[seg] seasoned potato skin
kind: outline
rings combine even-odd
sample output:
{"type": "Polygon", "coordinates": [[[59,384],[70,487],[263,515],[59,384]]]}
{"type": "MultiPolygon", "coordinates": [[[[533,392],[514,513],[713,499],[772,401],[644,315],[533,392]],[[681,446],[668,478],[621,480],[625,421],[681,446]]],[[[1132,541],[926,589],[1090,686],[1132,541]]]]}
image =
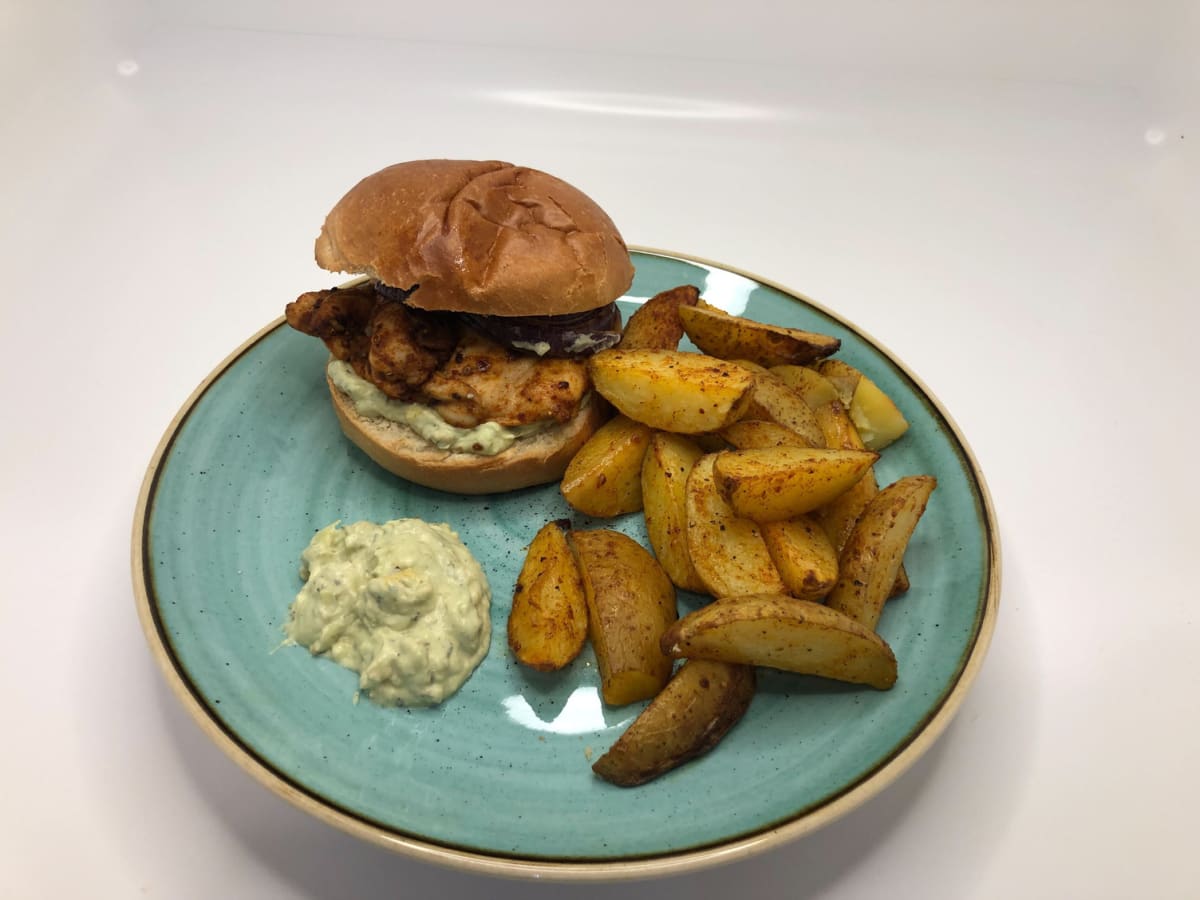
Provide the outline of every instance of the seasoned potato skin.
{"type": "Polygon", "coordinates": [[[762,323],[726,313],[708,304],[702,302],[693,307],[681,308],[679,314],[687,334],[694,344],[704,352],[721,359],[746,359],[768,368],[775,365],[808,363],[831,355],[840,348],[840,340],[832,336],[762,323]]]}
{"type": "Polygon", "coordinates": [[[769,371],[799,393],[813,410],[831,401],[839,399],[839,394],[835,385],[810,366],[781,365],[772,367],[769,371]]]}
{"type": "Polygon", "coordinates": [[[714,474],[719,489],[737,515],[759,522],[782,521],[810,512],[830,502],[859,480],[879,456],[870,451],[778,446],[766,448],[725,451],[715,455],[714,474]]]}
{"type": "MultiPolygon", "coordinates": [[[[840,554],[856,523],[869,502],[879,491],[873,467],[851,487],[818,511],[819,517],[836,551],[840,554]]],[[[839,399],[815,407],[817,418],[826,437],[826,446],[832,449],[867,449],[852,419],[839,399]]],[[[894,597],[906,592],[911,587],[906,568],[901,564],[890,596],[894,597]]]]}
{"type": "Polygon", "coordinates": [[[720,492],[714,476],[714,463],[718,454],[706,454],[694,463],[686,485],[687,537],[688,552],[695,568],[708,593],[717,598],[740,594],[764,592],[785,592],[786,588],[767,548],[758,524],[736,515],[720,492]]]}
{"type": "Polygon", "coordinates": [[[843,406],[849,410],[859,380],[862,376],[861,372],[853,366],[840,359],[823,359],[814,366],[819,374],[831,382],[837,390],[839,399],[843,406]]]}
{"type": "Polygon", "coordinates": [[[754,449],[781,446],[812,447],[813,445],[808,439],[791,429],[770,420],[748,418],[727,426],[718,433],[724,440],[737,449],[754,449]]]}
{"type": "Polygon", "coordinates": [[[561,481],[560,488],[564,498],[571,507],[589,516],[607,518],[634,512],[642,508],[642,463],[653,429],[619,414],[602,426],[587,440],[569,463],[561,481]]]}
{"type": "Polygon", "coordinates": [[[641,785],[707,752],[717,745],[748,709],[755,691],[756,676],[754,667],[707,660],[687,660],[664,688],[612,746],[592,767],[598,776],[616,785],[626,787],[641,785]]]}
{"type": "Polygon", "coordinates": [[[837,583],[828,598],[829,607],[843,613],[870,629],[876,627],[885,602],[891,594],[901,567],[905,550],[937,483],[933,476],[908,476],[881,490],[870,502],[859,519],[839,557],[839,575],[837,583]]]}
{"type": "Polygon", "coordinates": [[[817,447],[824,446],[823,435],[813,410],[798,391],[769,371],[756,374],[755,385],[751,394],[751,400],[743,417],[747,419],[763,419],[777,423],[795,432],[805,440],[808,446],[817,447]]]}
{"type": "Polygon", "coordinates": [[[707,589],[692,563],[687,544],[687,479],[695,462],[703,455],[702,450],[687,437],[657,431],[653,436],[644,458],[641,476],[643,500],[643,513],[650,546],[671,581],[680,589],[703,593],[707,589]]]}
{"type": "Polygon", "coordinates": [[[835,586],[838,576],[838,556],[821,524],[810,514],[786,521],[765,523],[760,526],[768,551],[790,594],[798,599],[815,600],[826,597],[835,586]]]}
{"type": "Polygon", "coordinates": [[[884,689],[892,688],[897,678],[897,661],[890,647],[880,636],[843,613],[818,603],[776,594],[733,597],[718,600],[683,617],[667,630],[661,640],[663,651],[680,658],[718,660],[735,663],[768,667],[884,689]]]}
{"type": "Polygon", "coordinates": [[[684,332],[684,327],[678,311],[681,306],[695,306],[699,298],[699,289],[692,285],[682,285],[659,293],[645,302],[631,315],[624,328],[618,349],[643,349],[676,350],[684,332]]]}
{"type": "Polygon", "coordinates": [[[519,663],[537,670],[551,671],[563,668],[578,655],[586,640],[588,629],[587,610],[581,575],[574,554],[567,543],[566,530],[571,526],[568,520],[557,520],[545,524],[533,538],[517,581],[507,624],[508,645],[519,663]]]}
{"type": "Polygon", "coordinates": [[[573,530],[568,537],[580,566],[588,615],[588,632],[596,658],[601,680],[601,696],[606,704],[619,706],[650,698],[659,692],[670,678],[674,662],[661,651],[660,637],[678,616],[674,586],[654,557],[638,543],[624,534],[607,529],[573,530]]]}
{"type": "Polygon", "coordinates": [[[601,351],[590,358],[588,365],[595,389],[620,412],[655,429],[684,434],[700,434],[715,431],[742,417],[750,401],[755,377],[752,372],[733,363],[694,353],[666,350],[632,350],[612,349],[601,351]]]}

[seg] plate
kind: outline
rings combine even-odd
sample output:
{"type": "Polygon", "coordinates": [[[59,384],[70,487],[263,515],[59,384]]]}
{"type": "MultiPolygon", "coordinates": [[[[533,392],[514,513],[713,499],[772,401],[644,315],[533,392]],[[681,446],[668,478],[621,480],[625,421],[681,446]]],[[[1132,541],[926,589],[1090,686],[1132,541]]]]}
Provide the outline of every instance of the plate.
{"type": "MultiPolygon", "coordinates": [[[[569,879],[630,878],[688,870],[749,855],[811,831],[869,799],[906,769],[945,728],[981,665],[996,617],[999,585],[997,532],[988,493],[970,451],[948,415],[915,376],[860,330],[795,292],[719,264],[658,251],[634,250],[636,278],[623,303],[626,313],[658,290],[695,283],[709,302],[755,319],[839,335],[844,359],[862,369],[896,400],[912,427],[876,465],[881,485],[905,474],[932,473],[940,482],[905,558],[913,589],[888,605],[878,628],[899,659],[899,682],[886,693],[779,672],[765,673],[748,714],[712,753],[635,790],[613,787],[592,775],[589,762],[605,751],[642,707],[608,709],[600,703],[594,657],[587,650],[565,672],[531,673],[515,664],[505,645],[507,608],[527,544],[543,522],[572,514],[554,485],[495,496],[461,497],[413,486],[382,472],[342,436],[328,401],[322,344],[275,321],[240,347],[196,390],[168,429],[148,469],[134,522],[133,571],[138,610],[151,649],[176,696],[213,740],[246,771],[296,806],[357,836],[428,861],[486,873],[569,879]],[[406,517],[449,523],[484,565],[492,591],[492,650],[461,691],[434,709],[386,709],[355,698],[356,674],[281,641],[290,603],[301,586],[298,557],[315,531],[333,521],[385,520],[406,517]]],[[[597,522],[574,515],[578,527],[614,527],[647,544],[639,514],[597,522]]],[[[701,599],[681,593],[681,611],[696,607],[701,599]]]]}

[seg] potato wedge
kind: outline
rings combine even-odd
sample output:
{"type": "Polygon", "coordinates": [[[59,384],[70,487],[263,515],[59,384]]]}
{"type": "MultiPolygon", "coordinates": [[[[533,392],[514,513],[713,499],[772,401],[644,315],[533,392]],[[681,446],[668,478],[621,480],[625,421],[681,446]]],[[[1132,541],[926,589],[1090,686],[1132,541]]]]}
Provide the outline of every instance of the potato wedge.
{"type": "Polygon", "coordinates": [[[771,367],[770,372],[800,394],[808,405],[814,409],[839,398],[838,390],[834,384],[814,369],[806,366],[788,365],[771,367]]]}
{"type": "Polygon", "coordinates": [[[856,425],[866,446],[874,450],[880,450],[892,443],[908,430],[908,423],[896,405],[876,383],[858,369],[842,360],[828,359],[820,362],[817,368],[820,373],[834,384],[838,391],[839,399],[856,425]]]}
{"type": "Polygon", "coordinates": [[[769,373],[769,369],[761,364],[745,359],[736,359],[732,361],[745,368],[757,374],[769,373]]]}
{"type": "Polygon", "coordinates": [[[798,599],[815,600],[825,597],[834,587],[838,578],[838,556],[826,533],[814,516],[806,515],[786,521],[762,523],[760,527],[769,553],[789,593],[798,599]]]}
{"type": "Polygon", "coordinates": [[[864,375],[858,381],[849,409],[849,413],[867,447],[873,450],[881,450],[895,441],[907,431],[909,424],[892,399],[869,378],[864,375]]]}
{"type": "Polygon", "coordinates": [[[519,663],[541,671],[557,670],[571,662],[581,651],[588,633],[588,616],[581,574],[574,554],[568,545],[566,535],[571,523],[565,519],[547,523],[538,532],[531,543],[516,584],[507,625],[508,644],[519,663]]]}
{"type": "Polygon", "coordinates": [[[800,393],[787,385],[777,376],[769,372],[756,373],[755,383],[748,407],[742,418],[773,421],[797,433],[807,441],[809,446],[824,446],[822,432],[812,409],[800,393]]]}
{"type": "Polygon", "coordinates": [[[867,473],[857,482],[844,492],[822,507],[816,513],[836,552],[840,555],[865,508],[878,492],[876,480],[872,473],[867,473]]]}
{"type": "MultiPolygon", "coordinates": [[[[875,474],[871,470],[844,492],[822,507],[818,512],[819,518],[831,541],[836,552],[840,553],[863,510],[878,491],[875,474]]],[[[866,448],[841,401],[835,401],[815,409],[817,417],[826,436],[826,445],[832,449],[861,450],[866,448]]]]}
{"type": "Polygon", "coordinates": [[[845,408],[849,409],[858,381],[863,376],[859,370],[841,359],[822,359],[815,367],[817,371],[834,385],[838,392],[838,397],[845,408]]]}
{"type": "Polygon", "coordinates": [[[722,495],[727,500],[735,515],[758,522],[783,521],[817,509],[834,499],[861,478],[879,456],[875,452],[819,448],[774,447],[770,448],[726,451],[716,454],[713,465],[714,477],[722,495]]]}
{"type": "Polygon", "coordinates": [[[744,317],[730,315],[707,304],[691,307],[680,307],[679,312],[686,334],[699,349],[708,354],[723,359],[746,359],[767,367],[783,364],[802,364],[832,355],[840,348],[840,340],[832,336],[757,322],[744,317]]]}
{"type": "Polygon", "coordinates": [[[756,677],[754,667],[706,660],[689,660],[682,665],[667,685],[650,703],[610,748],[591,766],[597,775],[616,785],[629,787],[643,784],[711,750],[743,716],[754,696],[756,677]]]}
{"type": "Polygon", "coordinates": [[[867,448],[847,410],[840,400],[836,399],[828,403],[815,407],[814,414],[824,437],[824,446],[834,449],[867,449],[867,448]]]}
{"type": "Polygon", "coordinates": [[[744,419],[723,428],[719,434],[727,443],[738,449],[752,449],[781,446],[812,447],[811,443],[801,435],[791,429],[772,421],[760,419],[744,419]]]}
{"type": "Polygon", "coordinates": [[[652,432],[650,427],[618,414],[602,426],[588,439],[572,459],[563,476],[560,487],[563,497],[572,508],[592,517],[611,517],[636,511],[642,508],[642,488],[641,475],[642,463],[652,432]]]}
{"type": "Polygon", "coordinates": [[[700,297],[698,288],[691,285],[681,285],[655,295],[643,303],[630,317],[624,327],[622,337],[617,347],[621,349],[653,349],[676,350],[685,330],[677,310],[682,306],[694,306],[700,297]]]}
{"type": "Polygon", "coordinates": [[[697,434],[715,431],[741,418],[749,402],[755,379],[754,374],[736,364],[693,353],[665,350],[615,350],[601,351],[589,359],[589,368],[595,389],[627,417],[659,430],[688,434],[697,434]]]}
{"type": "Polygon", "coordinates": [[[675,588],[657,561],[633,539],[615,530],[574,530],[567,536],[579,562],[588,614],[588,632],[597,661],[601,682],[601,696],[606,704],[618,706],[654,697],[669,680],[674,663],[661,652],[660,637],[677,618],[675,588]]]}
{"type": "Polygon", "coordinates": [[[694,463],[686,485],[687,539],[688,553],[699,577],[708,592],[715,597],[764,592],[784,593],[787,589],[769,554],[759,526],[750,520],[736,516],[718,489],[714,478],[713,465],[717,454],[707,454],[694,463]]]}
{"type": "Polygon", "coordinates": [[[934,476],[908,476],[880,491],[865,508],[840,556],[838,582],[826,601],[829,607],[843,613],[868,628],[875,628],[886,600],[892,592],[908,543],[936,485],[934,476]]]}
{"type": "MultiPolygon", "coordinates": [[[[817,511],[817,515],[837,554],[841,553],[863,511],[879,491],[873,467],[851,487],[817,511]]],[[[839,400],[816,408],[817,418],[826,434],[828,447],[838,449],[865,449],[864,445],[853,422],[839,400]]],[[[906,592],[910,586],[906,569],[902,564],[890,595],[894,597],[906,592]]]]}
{"type": "Polygon", "coordinates": [[[644,519],[649,542],[656,557],[670,579],[680,589],[702,593],[707,591],[691,561],[687,545],[687,512],[686,489],[687,479],[695,462],[703,455],[703,451],[687,437],[657,431],[651,439],[644,460],[641,473],[644,519]]]}
{"type": "Polygon", "coordinates": [[[726,662],[769,667],[885,689],[892,687],[897,679],[897,662],[892,650],[880,636],[844,614],[821,604],[776,594],[723,598],[680,619],[665,632],[661,640],[663,651],[673,656],[691,659],[714,659],[726,662]]]}

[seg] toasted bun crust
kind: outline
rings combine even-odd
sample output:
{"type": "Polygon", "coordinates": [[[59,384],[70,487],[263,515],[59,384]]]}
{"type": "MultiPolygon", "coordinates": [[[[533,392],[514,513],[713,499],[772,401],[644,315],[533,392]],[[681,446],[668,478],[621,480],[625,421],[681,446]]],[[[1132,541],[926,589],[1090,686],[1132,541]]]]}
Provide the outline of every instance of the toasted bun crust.
{"type": "Polygon", "coordinates": [[[396,164],[369,176],[352,188],[329,213],[316,243],[316,261],[330,271],[362,274],[402,290],[416,288],[406,302],[418,308],[506,316],[549,315],[583,312],[607,304],[623,294],[632,283],[633,267],[624,241],[608,215],[580,190],[544,172],[497,161],[423,160],[396,164]]]}
{"type": "Polygon", "coordinates": [[[592,394],[572,420],[518,440],[502,453],[490,457],[443,450],[428,442],[404,425],[380,418],[367,418],[359,415],[349,398],[327,378],[334,410],[346,436],[382,468],[411,482],[457,494],[477,494],[500,493],[559,480],[575,453],[608,417],[608,405],[592,394]]]}

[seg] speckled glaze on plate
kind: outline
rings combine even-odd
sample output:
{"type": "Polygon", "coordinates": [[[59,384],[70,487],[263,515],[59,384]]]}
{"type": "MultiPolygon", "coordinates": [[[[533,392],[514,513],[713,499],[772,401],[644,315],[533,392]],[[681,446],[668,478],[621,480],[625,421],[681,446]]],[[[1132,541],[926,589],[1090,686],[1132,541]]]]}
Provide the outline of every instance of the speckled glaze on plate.
{"type": "MultiPolygon", "coordinates": [[[[322,371],[326,353],[321,343],[274,322],[236,351],[197,389],[171,425],[150,464],[134,521],[133,572],[138,611],[150,646],[175,694],[213,740],[255,778],[308,813],[355,835],[421,859],[486,873],[568,879],[616,879],[680,872],[752,854],[809,832],[869,799],[906,769],[946,727],[982,663],[997,614],[999,575],[997,533],[989,496],[969,450],[949,418],[918,380],[864,333],[799,294],[718,264],[656,251],[634,251],[637,274],[624,308],[678,283],[696,283],[708,301],[759,320],[836,334],[843,339],[842,357],[863,370],[896,400],[913,427],[876,466],[882,485],[904,474],[933,473],[940,483],[905,558],[913,588],[888,606],[878,627],[899,658],[897,687],[885,692],[766,671],[748,714],[714,752],[638,789],[618,789],[593,777],[590,766],[642,707],[607,709],[599,702],[594,658],[588,650],[565,672],[540,675],[516,666],[506,648],[505,625],[512,588],[529,540],[546,520],[572,515],[554,485],[491,497],[459,497],[413,486],[386,474],[343,438],[332,412],[322,371]],[[355,699],[356,675],[299,647],[280,647],[288,606],[299,589],[298,556],[316,530],[335,520],[411,518],[450,523],[482,563],[492,587],[492,651],[459,693],[434,709],[386,709],[355,699]]],[[[577,526],[615,527],[647,544],[639,514],[599,523],[574,515],[577,526]]],[[[680,594],[681,614],[703,601],[680,594]]]]}

